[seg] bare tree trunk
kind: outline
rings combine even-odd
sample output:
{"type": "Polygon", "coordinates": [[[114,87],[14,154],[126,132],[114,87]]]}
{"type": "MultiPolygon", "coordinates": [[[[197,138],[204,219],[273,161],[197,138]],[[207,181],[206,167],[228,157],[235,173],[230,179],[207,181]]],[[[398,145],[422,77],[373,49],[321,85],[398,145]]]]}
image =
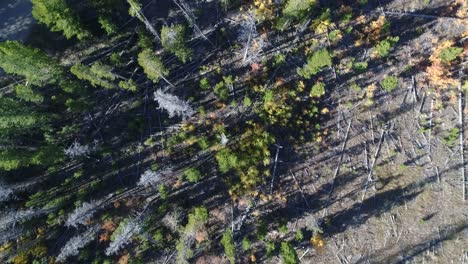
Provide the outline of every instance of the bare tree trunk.
{"type": "Polygon", "coordinates": [[[372,180],[372,175],[374,167],[377,161],[378,156],[380,152],[382,144],[384,140],[386,132],[386,130],[382,130],[378,146],[374,156],[374,158],[369,170],[367,181],[361,199],[362,202],[364,199],[369,185],[372,180]]]}
{"type": "Polygon", "coordinates": [[[467,185],[467,181],[465,173],[464,151],[464,140],[463,135],[464,131],[463,120],[463,93],[461,87],[461,82],[458,87],[458,106],[459,118],[458,122],[459,128],[459,138],[461,166],[460,170],[461,174],[462,186],[463,194],[463,200],[466,201],[467,199],[467,195],[466,191],[467,185]]]}
{"type": "MultiPolygon", "coordinates": [[[[342,162],[343,162],[344,152],[349,137],[349,133],[352,122],[352,119],[351,119],[347,127],[347,128],[344,140],[340,150],[340,155],[337,167],[336,167],[332,180],[330,190],[328,194],[328,197],[327,202],[325,208],[327,208],[330,203],[331,198],[334,190],[335,180],[340,170],[342,162]]],[[[322,217],[325,215],[326,210],[324,210],[322,217]]]]}
{"type": "Polygon", "coordinates": [[[275,162],[273,170],[273,174],[270,188],[270,194],[272,194],[274,182],[276,172],[277,164],[278,157],[280,148],[281,148],[283,147],[275,144],[276,148],[277,148],[276,151],[275,159],[274,163],[275,162]]]}

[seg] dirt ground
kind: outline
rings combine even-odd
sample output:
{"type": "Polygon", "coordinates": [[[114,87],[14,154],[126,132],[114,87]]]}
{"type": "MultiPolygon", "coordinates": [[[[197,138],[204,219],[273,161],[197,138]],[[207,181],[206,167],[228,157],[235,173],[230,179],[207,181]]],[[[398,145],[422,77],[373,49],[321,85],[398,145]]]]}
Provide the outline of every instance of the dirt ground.
{"type": "MultiPolygon", "coordinates": [[[[367,78],[361,87],[377,82],[385,75],[399,75],[399,86],[391,92],[379,91],[372,105],[366,105],[364,98],[356,100],[363,91],[356,92],[351,89],[349,80],[343,80],[343,89],[338,88],[332,91],[332,97],[338,104],[333,111],[327,126],[330,132],[320,150],[312,150],[311,158],[296,166],[295,174],[303,193],[298,187],[288,195],[288,202],[297,207],[306,207],[302,194],[309,202],[314,214],[299,212],[289,222],[289,230],[293,233],[296,229],[309,227],[312,219],[324,218],[323,229],[325,244],[322,248],[314,248],[305,243],[298,251],[302,263],[468,263],[468,205],[462,198],[460,151],[458,143],[449,147],[444,140],[449,130],[457,125],[458,115],[458,104],[447,97],[442,98],[443,107],[436,109],[430,104],[434,97],[424,80],[424,72],[417,70],[404,74],[404,67],[422,59],[422,50],[429,50],[435,47],[435,36],[440,39],[450,39],[466,31],[466,27],[453,20],[443,18],[422,20],[418,17],[408,17],[386,14],[393,23],[400,23],[403,31],[418,27],[425,27],[424,33],[411,39],[403,37],[394,55],[401,60],[391,60],[384,65],[376,65],[371,76],[357,76],[355,80],[367,78]],[[430,131],[421,129],[422,124],[431,118],[434,126],[430,131]]],[[[384,10],[430,13],[422,10],[428,1],[394,1],[384,10]]],[[[291,176],[285,175],[284,182],[295,183],[291,176]]],[[[433,8],[445,1],[430,1],[433,8]]],[[[278,263],[279,259],[274,257],[269,263],[278,263]]],[[[468,136],[465,128],[464,139],[468,136]]],[[[443,91],[448,96],[451,91],[443,91]]]]}

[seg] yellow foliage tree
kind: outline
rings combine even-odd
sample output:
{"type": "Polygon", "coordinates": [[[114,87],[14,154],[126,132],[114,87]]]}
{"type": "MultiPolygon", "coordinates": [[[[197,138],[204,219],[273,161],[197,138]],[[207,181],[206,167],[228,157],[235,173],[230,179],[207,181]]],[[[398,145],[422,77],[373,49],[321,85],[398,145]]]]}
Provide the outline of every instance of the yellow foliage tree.
{"type": "Polygon", "coordinates": [[[450,70],[450,64],[442,62],[440,57],[441,53],[444,49],[452,47],[454,43],[450,40],[444,40],[441,44],[437,46],[432,54],[429,58],[431,65],[426,70],[429,82],[432,85],[436,88],[445,88],[458,85],[458,81],[452,78],[450,70]]]}

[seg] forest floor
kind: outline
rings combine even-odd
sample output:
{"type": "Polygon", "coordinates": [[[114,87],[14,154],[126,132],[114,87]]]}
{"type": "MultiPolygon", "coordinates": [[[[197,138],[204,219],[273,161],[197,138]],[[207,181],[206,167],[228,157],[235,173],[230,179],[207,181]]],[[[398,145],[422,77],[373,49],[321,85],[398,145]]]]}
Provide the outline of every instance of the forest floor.
{"type": "MultiPolygon", "coordinates": [[[[309,227],[314,218],[323,218],[325,244],[322,249],[312,248],[306,242],[298,253],[304,263],[463,263],[467,261],[468,235],[468,208],[462,197],[460,146],[446,140],[451,129],[458,125],[458,101],[445,97],[443,109],[435,110],[431,103],[434,98],[428,91],[423,75],[418,69],[407,69],[405,65],[413,65],[422,60],[423,52],[436,43],[438,38],[452,38],[467,28],[453,20],[442,18],[437,19],[389,15],[392,25],[400,25],[402,30],[399,34],[401,41],[392,57],[399,58],[399,62],[370,62],[370,70],[363,76],[349,77],[337,75],[343,84],[331,91],[330,102],[336,102],[326,126],[329,132],[319,149],[313,149],[316,143],[312,143],[305,160],[297,164],[281,177],[281,195],[287,197],[287,203],[280,211],[270,213],[288,217],[288,229],[293,232],[304,227],[309,227]],[[378,82],[385,75],[402,75],[398,87],[391,92],[380,91],[371,106],[367,105],[362,91],[349,88],[350,80],[357,79],[366,80],[358,86],[365,87],[374,82],[378,82]],[[420,129],[428,120],[432,120],[434,127],[428,130],[420,129]],[[425,28],[424,33],[418,36],[413,32],[418,27],[425,28]]],[[[395,1],[385,8],[396,12],[431,13],[424,9],[422,1],[395,1]]],[[[279,259],[272,259],[269,263],[278,263],[279,259]]],[[[437,6],[436,1],[431,1],[431,6],[437,6]]],[[[280,160],[286,155],[280,152],[280,160]]],[[[465,128],[464,139],[468,136],[465,128]]],[[[463,111],[467,113],[466,104],[463,111]]]]}

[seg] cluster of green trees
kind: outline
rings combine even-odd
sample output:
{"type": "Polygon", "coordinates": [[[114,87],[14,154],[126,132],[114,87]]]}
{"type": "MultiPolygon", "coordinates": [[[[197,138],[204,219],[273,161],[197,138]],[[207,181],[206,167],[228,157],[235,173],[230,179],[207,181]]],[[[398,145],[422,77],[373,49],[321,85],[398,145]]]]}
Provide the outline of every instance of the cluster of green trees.
{"type": "Polygon", "coordinates": [[[270,152],[269,148],[275,141],[274,137],[258,124],[252,123],[240,137],[239,141],[232,145],[219,151],[216,155],[216,159],[218,163],[220,171],[226,173],[234,170],[237,174],[229,174],[227,180],[230,187],[230,193],[233,195],[240,195],[254,191],[261,184],[265,183],[266,176],[269,176],[269,171],[266,167],[270,162],[270,152]]]}
{"type": "MultiPolygon", "coordinates": [[[[0,97],[0,184],[20,184],[24,174],[35,188],[21,189],[11,207],[17,207],[14,223],[24,227],[25,233],[11,234],[0,243],[9,245],[7,252],[19,252],[14,263],[38,263],[53,262],[53,255],[63,262],[105,263],[127,257],[138,259],[154,257],[154,249],[175,248],[177,263],[189,263],[203,246],[210,247],[209,236],[217,237],[228,260],[234,264],[241,249],[255,256],[254,237],[244,237],[241,242],[236,230],[207,228],[211,219],[207,208],[199,205],[201,199],[191,199],[191,190],[205,187],[206,175],[221,174],[232,198],[244,195],[258,198],[258,191],[271,177],[274,143],[281,141],[293,145],[318,136],[320,115],[329,111],[320,103],[330,86],[331,70],[339,56],[333,53],[333,46],[339,42],[343,34],[351,34],[354,29],[342,30],[333,25],[334,11],[319,6],[319,1],[255,1],[255,11],[280,15],[276,17],[261,16],[266,30],[287,29],[288,25],[311,18],[310,32],[324,32],[331,41],[326,48],[314,41],[304,47],[282,52],[271,58],[260,52],[259,59],[235,69],[219,66],[224,61],[195,54],[190,38],[199,46],[201,37],[190,34],[194,21],[189,25],[174,22],[187,19],[184,14],[191,5],[185,1],[177,1],[181,9],[160,21],[146,16],[144,10],[149,1],[127,0],[93,0],[77,1],[55,0],[32,0],[34,17],[53,31],[81,42],[67,50],[67,60],[15,41],[0,42],[0,67],[14,80],[0,97]],[[158,169],[154,164],[172,163],[176,169],[158,169]],[[190,76],[170,82],[181,77],[179,70],[186,68],[190,76]],[[68,239],[58,253],[56,241],[68,239]],[[99,235],[97,250],[88,244],[99,235]],[[175,209],[179,206],[191,207],[187,214],[175,209]],[[304,66],[290,61],[299,57],[303,58],[304,66]],[[61,235],[64,224],[68,229],[66,237],[61,235]],[[243,66],[253,68],[246,74],[243,66]],[[125,251],[128,246],[137,249],[125,251]]],[[[268,256],[280,253],[283,263],[299,263],[291,237],[280,241],[266,240],[267,227],[257,229],[258,237],[268,256]]],[[[399,38],[388,36],[389,24],[380,19],[374,28],[360,30],[377,36],[369,38],[379,57],[387,58],[399,38]]],[[[231,42],[229,28],[214,28],[217,45],[213,52],[234,54],[240,50],[236,40],[231,42]]],[[[461,48],[451,47],[440,52],[440,60],[446,63],[456,60],[462,52],[461,48]]],[[[388,76],[379,83],[389,93],[398,86],[398,76],[388,76]]],[[[350,68],[361,74],[367,70],[368,61],[352,62],[350,68]]],[[[242,1],[222,1],[225,8],[239,7],[242,1]]],[[[341,23],[348,23],[353,14],[347,10],[341,23]]],[[[15,189],[8,190],[0,198],[10,199],[15,189]]],[[[303,233],[295,233],[296,241],[305,239],[303,233]]],[[[285,224],[279,231],[289,235],[285,224]]],[[[252,20],[251,30],[256,31],[257,24],[252,20]]]]}

